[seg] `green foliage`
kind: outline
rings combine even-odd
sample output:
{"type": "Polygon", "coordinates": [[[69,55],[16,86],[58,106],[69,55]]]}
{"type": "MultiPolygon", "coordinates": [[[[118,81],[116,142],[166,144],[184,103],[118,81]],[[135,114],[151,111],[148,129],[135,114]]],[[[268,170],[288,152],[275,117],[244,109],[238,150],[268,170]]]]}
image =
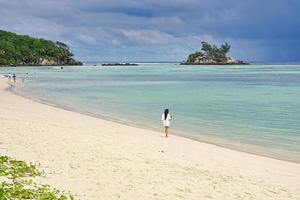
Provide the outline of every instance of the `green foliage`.
{"type": "Polygon", "coordinates": [[[41,185],[35,183],[32,178],[43,175],[43,172],[39,171],[36,165],[32,163],[28,164],[23,161],[18,161],[10,158],[6,156],[0,156],[0,177],[2,182],[0,184],[0,200],[17,200],[21,199],[42,200],[74,200],[74,197],[70,193],[62,192],[56,189],[51,188],[50,186],[45,184],[41,185]]]}
{"type": "Polygon", "coordinates": [[[204,54],[202,52],[198,51],[197,51],[194,53],[190,54],[188,58],[189,62],[195,62],[197,58],[199,58],[200,56],[200,58],[204,57],[204,54]]]}
{"type": "Polygon", "coordinates": [[[53,189],[48,185],[44,184],[45,185],[39,185],[33,184],[31,185],[25,184],[22,182],[13,182],[11,183],[4,182],[0,183],[0,200],[22,199],[26,199],[45,200],[74,200],[74,196],[68,193],[60,192],[59,190],[53,189]]]}
{"type": "Polygon", "coordinates": [[[216,62],[225,62],[227,59],[226,55],[229,51],[230,50],[230,46],[228,43],[222,44],[220,48],[219,49],[216,45],[212,45],[206,42],[202,42],[202,44],[201,51],[196,51],[196,52],[189,55],[187,61],[189,63],[193,63],[197,60],[195,59],[208,60],[212,60],[216,62]]]}
{"type": "Polygon", "coordinates": [[[72,59],[73,54],[69,51],[69,47],[65,44],[59,41],[55,42],[38,38],[33,38],[29,36],[25,35],[17,35],[17,34],[1,30],[0,31],[0,65],[34,65],[39,64],[40,60],[46,59],[50,61],[54,61],[58,63],[65,63],[72,59]]]}
{"type": "Polygon", "coordinates": [[[10,159],[6,156],[1,156],[0,159],[0,176],[5,176],[9,178],[14,179],[20,177],[30,177],[41,176],[42,174],[43,173],[38,170],[37,171],[36,165],[35,165],[31,163],[29,165],[25,162],[23,161],[19,161],[11,159],[10,159]]]}

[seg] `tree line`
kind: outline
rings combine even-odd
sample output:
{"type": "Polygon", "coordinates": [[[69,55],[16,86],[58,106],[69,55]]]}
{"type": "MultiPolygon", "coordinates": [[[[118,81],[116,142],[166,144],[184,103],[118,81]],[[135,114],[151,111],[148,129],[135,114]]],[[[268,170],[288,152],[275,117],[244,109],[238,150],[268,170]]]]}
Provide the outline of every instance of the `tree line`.
{"type": "Polygon", "coordinates": [[[69,49],[67,45],[63,43],[58,41],[56,42],[39,38],[34,38],[27,35],[18,35],[14,33],[0,30],[0,65],[38,65],[43,60],[53,61],[58,64],[63,63],[67,63],[72,60],[73,53],[69,49]]]}

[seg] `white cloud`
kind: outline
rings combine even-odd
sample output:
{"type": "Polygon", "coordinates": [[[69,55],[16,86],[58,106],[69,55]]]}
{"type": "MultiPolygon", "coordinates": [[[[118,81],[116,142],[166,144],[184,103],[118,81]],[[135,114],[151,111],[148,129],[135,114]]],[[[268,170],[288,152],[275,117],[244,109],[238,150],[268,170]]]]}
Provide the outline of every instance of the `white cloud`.
{"type": "Polygon", "coordinates": [[[92,36],[80,33],[78,36],[79,41],[80,41],[86,44],[91,45],[95,45],[97,44],[97,40],[93,37],[92,36]]]}
{"type": "Polygon", "coordinates": [[[124,30],[122,31],[125,36],[131,40],[136,42],[150,44],[167,44],[176,41],[176,38],[169,34],[155,30],[124,30]]]}

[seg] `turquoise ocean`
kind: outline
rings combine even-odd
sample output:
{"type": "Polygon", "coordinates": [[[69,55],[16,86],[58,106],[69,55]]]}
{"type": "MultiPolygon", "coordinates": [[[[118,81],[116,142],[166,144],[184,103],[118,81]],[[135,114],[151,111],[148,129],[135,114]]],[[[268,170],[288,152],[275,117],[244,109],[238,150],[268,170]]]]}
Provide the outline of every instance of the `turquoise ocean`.
{"type": "Polygon", "coordinates": [[[19,83],[23,77],[25,81],[12,89],[17,93],[41,101],[51,103],[64,108],[135,126],[162,131],[161,115],[165,108],[169,108],[172,116],[171,131],[175,134],[217,145],[275,158],[296,162],[300,162],[300,65],[295,64],[287,65],[255,64],[243,66],[236,65],[232,66],[185,66],[172,63],[145,63],[138,66],[103,67],[90,65],[64,67],[63,71],[58,67],[28,67],[0,68],[0,73],[17,73],[19,83]]]}

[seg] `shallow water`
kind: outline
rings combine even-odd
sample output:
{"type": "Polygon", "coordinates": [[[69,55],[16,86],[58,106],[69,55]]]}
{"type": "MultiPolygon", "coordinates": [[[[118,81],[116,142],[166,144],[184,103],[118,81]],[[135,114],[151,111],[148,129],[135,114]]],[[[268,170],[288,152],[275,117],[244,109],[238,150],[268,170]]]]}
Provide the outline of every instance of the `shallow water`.
{"type": "Polygon", "coordinates": [[[153,129],[161,130],[161,123],[160,118],[164,108],[168,107],[174,118],[171,125],[173,132],[215,144],[292,161],[300,162],[300,65],[263,65],[235,66],[183,66],[175,64],[142,64],[136,67],[106,67],[94,66],[66,67],[62,70],[58,67],[48,67],[0,68],[0,73],[15,72],[20,77],[25,77],[25,84],[21,84],[16,88],[19,93],[79,110],[101,115],[124,122],[153,129]]]}

